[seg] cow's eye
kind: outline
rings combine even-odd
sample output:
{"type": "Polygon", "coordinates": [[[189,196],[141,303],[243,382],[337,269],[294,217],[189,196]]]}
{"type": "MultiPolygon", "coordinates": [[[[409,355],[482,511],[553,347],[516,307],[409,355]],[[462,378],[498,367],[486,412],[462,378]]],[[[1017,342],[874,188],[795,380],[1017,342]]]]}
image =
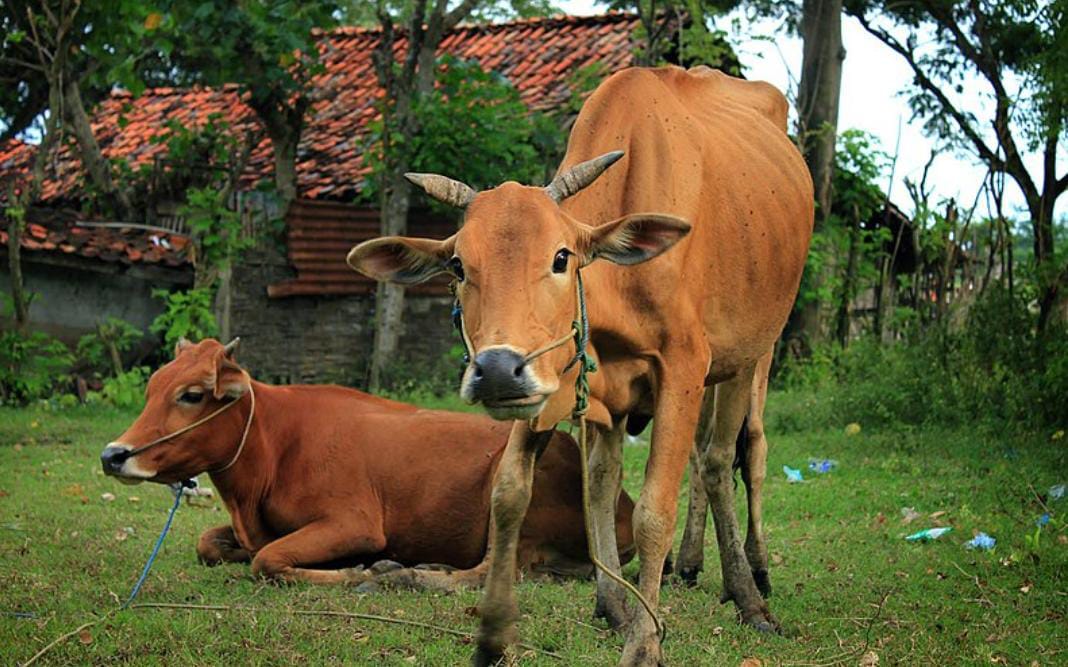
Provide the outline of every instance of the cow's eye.
{"type": "Polygon", "coordinates": [[[186,391],[178,398],[179,402],[189,404],[198,404],[204,399],[204,393],[199,391],[186,391]]]}
{"type": "Polygon", "coordinates": [[[462,262],[459,257],[453,256],[447,263],[447,269],[457,280],[461,282],[464,280],[465,276],[462,262]]]}
{"type": "Polygon", "coordinates": [[[572,253],[566,249],[561,249],[556,254],[553,261],[552,268],[553,273],[562,273],[567,270],[568,260],[572,253]]]}

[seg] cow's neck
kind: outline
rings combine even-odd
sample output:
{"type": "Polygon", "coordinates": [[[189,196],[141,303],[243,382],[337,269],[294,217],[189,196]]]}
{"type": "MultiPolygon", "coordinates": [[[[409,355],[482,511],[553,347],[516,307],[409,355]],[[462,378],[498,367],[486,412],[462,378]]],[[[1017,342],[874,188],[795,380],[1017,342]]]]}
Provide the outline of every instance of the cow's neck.
{"type": "MultiPolygon", "coordinates": [[[[273,539],[265,525],[260,506],[275,477],[275,469],[278,459],[271,447],[267,434],[274,432],[270,425],[277,411],[274,387],[253,381],[256,400],[256,410],[244,447],[240,455],[229,468],[222,472],[210,473],[210,477],[221,498],[229,511],[235,535],[243,547],[254,552],[273,539]]],[[[220,425],[220,430],[233,444],[234,452],[240,444],[241,436],[248,418],[248,409],[232,411],[225,423],[220,425]]]]}

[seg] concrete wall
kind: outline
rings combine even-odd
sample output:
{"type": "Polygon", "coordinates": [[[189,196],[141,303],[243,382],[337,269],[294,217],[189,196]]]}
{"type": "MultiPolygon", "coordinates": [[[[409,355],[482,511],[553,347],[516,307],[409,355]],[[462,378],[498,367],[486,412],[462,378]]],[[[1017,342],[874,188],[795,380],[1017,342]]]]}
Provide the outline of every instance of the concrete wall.
{"type": "MultiPolygon", "coordinates": [[[[146,331],[151,321],[162,311],[162,302],[151,297],[152,288],[173,288],[175,281],[184,282],[188,277],[185,272],[160,270],[155,273],[94,260],[72,260],[54,263],[51,257],[33,258],[34,253],[24,252],[22,271],[26,290],[36,294],[30,308],[30,325],[32,329],[46,332],[68,343],[76,343],[79,337],[95,329],[96,325],[109,316],[123,319],[146,331]]],[[[3,262],[0,268],[0,289],[5,294],[10,295],[10,275],[7,269],[6,254],[2,254],[3,262]]],[[[2,321],[0,326],[10,326],[10,321],[2,321]]]]}

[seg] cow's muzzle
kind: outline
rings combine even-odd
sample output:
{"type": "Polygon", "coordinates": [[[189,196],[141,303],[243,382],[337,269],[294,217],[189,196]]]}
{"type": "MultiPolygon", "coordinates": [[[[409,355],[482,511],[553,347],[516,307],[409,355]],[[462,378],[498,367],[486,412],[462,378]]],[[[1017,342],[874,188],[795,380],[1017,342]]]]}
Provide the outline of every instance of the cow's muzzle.
{"type": "Polygon", "coordinates": [[[136,468],[130,457],[130,449],[127,447],[110,444],[101,452],[101,463],[104,473],[126,483],[136,484],[152,476],[136,468]]]}
{"type": "Polygon", "coordinates": [[[546,396],[523,355],[508,347],[493,347],[480,352],[474,359],[463,390],[464,397],[470,401],[482,403],[493,418],[500,419],[520,419],[534,417],[543,406],[546,396]]]}

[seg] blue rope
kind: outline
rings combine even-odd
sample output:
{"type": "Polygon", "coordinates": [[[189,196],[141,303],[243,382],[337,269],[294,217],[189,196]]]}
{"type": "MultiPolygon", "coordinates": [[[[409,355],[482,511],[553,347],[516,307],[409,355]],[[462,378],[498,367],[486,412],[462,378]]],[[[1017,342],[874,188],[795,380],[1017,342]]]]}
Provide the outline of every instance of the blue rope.
{"type": "Polygon", "coordinates": [[[138,594],[158,554],[164,540],[170,529],[173,519],[181,501],[183,487],[194,488],[196,484],[195,480],[187,480],[187,481],[175,484],[170,487],[174,493],[175,499],[165,524],[143,569],[126,602],[122,605],[121,609],[127,609],[138,594]]]}

